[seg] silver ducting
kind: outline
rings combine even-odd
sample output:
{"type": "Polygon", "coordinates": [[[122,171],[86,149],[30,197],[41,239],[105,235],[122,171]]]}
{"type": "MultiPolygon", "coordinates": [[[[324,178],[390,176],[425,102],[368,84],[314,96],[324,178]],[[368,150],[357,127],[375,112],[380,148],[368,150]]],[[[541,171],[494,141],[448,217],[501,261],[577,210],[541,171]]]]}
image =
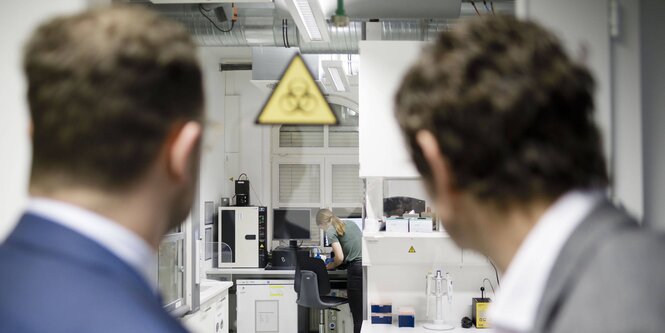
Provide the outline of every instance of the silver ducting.
{"type": "MultiPolygon", "coordinates": [[[[229,32],[222,32],[203,16],[198,5],[147,5],[168,17],[184,24],[201,46],[251,46],[298,47],[302,53],[323,54],[357,54],[359,41],[363,39],[364,22],[352,21],[348,27],[340,28],[329,25],[330,42],[323,43],[319,42],[306,43],[300,39],[298,31],[292,20],[284,18],[276,17],[274,7],[261,7],[239,8],[239,20],[229,32]]],[[[432,40],[441,31],[449,29],[449,23],[445,20],[387,20],[381,22],[382,34],[382,40],[432,40]]],[[[228,22],[217,24],[221,29],[229,30],[228,22]]]]}

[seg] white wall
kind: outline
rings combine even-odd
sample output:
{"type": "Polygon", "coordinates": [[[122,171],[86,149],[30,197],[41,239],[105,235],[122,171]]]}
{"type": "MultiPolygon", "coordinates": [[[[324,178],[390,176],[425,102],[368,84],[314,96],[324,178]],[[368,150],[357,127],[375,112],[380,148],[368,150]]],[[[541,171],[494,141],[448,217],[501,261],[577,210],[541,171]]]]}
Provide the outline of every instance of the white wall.
{"type": "MultiPolygon", "coordinates": [[[[230,71],[225,73],[227,83],[225,93],[228,99],[236,99],[236,102],[227,104],[227,121],[225,125],[229,130],[227,149],[227,180],[232,177],[236,179],[242,173],[246,173],[251,184],[250,205],[270,205],[270,126],[260,125],[255,124],[255,120],[263,105],[268,95],[262,92],[251,83],[251,71],[230,71]]],[[[227,190],[229,196],[233,196],[235,187],[231,186],[227,190]]]]}
{"type": "MultiPolygon", "coordinates": [[[[571,56],[578,57],[583,47],[589,52],[586,62],[595,77],[597,88],[595,99],[596,107],[596,117],[602,133],[606,155],[612,179],[612,197],[640,220],[644,212],[644,187],[651,181],[643,175],[642,136],[642,106],[641,91],[644,87],[640,71],[640,53],[642,46],[640,40],[640,2],[632,0],[617,0],[618,16],[618,34],[613,36],[610,29],[612,25],[611,14],[612,9],[610,0],[590,0],[584,1],[564,0],[555,2],[544,0],[518,0],[516,4],[519,17],[532,19],[553,30],[564,42],[571,56]]],[[[654,63],[655,68],[659,68],[660,64],[654,63]]]]}
{"type": "Polygon", "coordinates": [[[642,166],[643,162],[642,153],[642,114],[640,62],[640,15],[639,10],[641,2],[632,0],[622,0],[617,2],[620,15],[620,31],[617,37],[612,39],[611,47],[612,75],[611,89],[612,93],[613,117],[613,155],[612,162],[614,196],[620,204],[639,219],[643,217],[643,179],[642,166]]]}
{"type": "Polygon", "coordinates": [[[665,69],[663,62],[665,58],[665,45],[662,34],[665,29],[665,21],[662,16],[665,11],[665,2],[661,0],[642,0],[640,14],[641,30],[641,45],[642,91],[644,139],[645,218],[649,225],[661,230],[665,230],[665,206],[662,202],[665,198],[665,138],[665,69]]]}
{"type": "Polygon", "coordinates": [[[0,54],[0,101],[3,108],[0,114],[0,155],[3,161],[0,166],[0,240],[4,239],[7,234],[13,227],[26,202],[27,194],[27,184],[29,173],[30,149],[28,133],[28,111],[25,96],[25,82],[22,72],[22,47],[29,35],[38,23],[53,15],[72,12],[85,8],[89,2],[85,0],[42,0],[16,1],[3,1],[0,7],[0,20],[4,28],[0,33],[0,42],[3,50],[0,54]]]}
{"type": "MultiPolygon", "coordinates": [[[[201,239],[205,236],[204,211],[204,202],[211,201],[219,204],[226,187],[224,168],[224,94],[218,93],[225,88],[224,76],[218,69],[220,60],[223,56],[222,50],[218,48],[199,48],[199,57],[203,74],[205,98],[205,129],[202,150],[198,189],[196,201],[191,215],[199,221],[201,239]]],[[[205,279],[205,269],[212,267],[212,260],[205,261],[205,246],[201,251],[201,257],[197,260],[202,263],[202,269],[199,273],[201,277],[205,279]]]]}

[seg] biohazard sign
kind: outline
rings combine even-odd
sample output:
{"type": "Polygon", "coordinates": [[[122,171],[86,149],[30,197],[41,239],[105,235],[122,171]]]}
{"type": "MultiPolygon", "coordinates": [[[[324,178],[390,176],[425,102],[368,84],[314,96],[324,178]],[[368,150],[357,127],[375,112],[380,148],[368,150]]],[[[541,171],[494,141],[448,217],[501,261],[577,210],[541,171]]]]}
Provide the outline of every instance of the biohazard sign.
{"type": "Polygon", "coordinates": [[[292,59],[274,90],[256,120],[256,124],[288,124],[311,125],[336,125],[338,120],[306,65],[301,57],[298,53],[292,59]]]}
{"type": "Polygon", "coordinates": [[[415,248],[412,246],[411,246],[408,251],[408,253],[416,253],[415,248]]]}

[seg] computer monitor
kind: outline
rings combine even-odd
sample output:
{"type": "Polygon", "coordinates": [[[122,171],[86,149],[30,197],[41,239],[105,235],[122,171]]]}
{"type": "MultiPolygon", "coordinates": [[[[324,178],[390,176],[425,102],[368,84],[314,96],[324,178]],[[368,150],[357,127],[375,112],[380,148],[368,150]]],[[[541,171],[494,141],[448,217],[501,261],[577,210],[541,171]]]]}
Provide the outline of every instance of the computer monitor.
{"type": "Polygon", "coordinates": [[[311,212],[307,209],[273,209],[273,240],[307,240],[311,239],[310,228],[311,212]]]}

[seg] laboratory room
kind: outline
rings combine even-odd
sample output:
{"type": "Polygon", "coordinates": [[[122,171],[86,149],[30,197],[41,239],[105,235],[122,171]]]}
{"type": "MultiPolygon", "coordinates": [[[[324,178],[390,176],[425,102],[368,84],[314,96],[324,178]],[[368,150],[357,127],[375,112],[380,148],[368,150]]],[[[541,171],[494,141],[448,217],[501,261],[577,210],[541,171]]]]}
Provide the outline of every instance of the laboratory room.
{"type": "Polygon", "coordinates": [[[658,0],[408,0],[36,0],[2,2],[2,85],[0,203],[0,332],[184,332],[198,333],[305,332],[350,333],[425,332],[662,332],[665,325],[665,234],[665,155],[661,154],[665,138],[665,45],[663,41],[665,2],[658,0]]]}

